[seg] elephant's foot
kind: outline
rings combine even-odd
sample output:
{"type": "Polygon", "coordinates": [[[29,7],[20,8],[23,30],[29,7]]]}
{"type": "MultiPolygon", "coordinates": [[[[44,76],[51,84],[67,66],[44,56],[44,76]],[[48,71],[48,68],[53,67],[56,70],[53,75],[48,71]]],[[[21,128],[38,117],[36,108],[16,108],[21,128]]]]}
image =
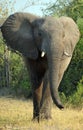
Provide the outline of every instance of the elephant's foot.
{"type": "Polygon", "coordinates": [[[52,119],[51,115],[45,114],[46,113],[41,113],[40,116],[40,120],[45,119],[47,120],[52,119]]]}
{"type": "Polygon", "coordinates": [[[45,111],[42,111],[38,114],[34,114],[33,117],[33,119],[31,120],[36,121],[38,122],[43,119],[47,120],[52,119],[51,114],[51,112],[46,112],[49,110],[45,111]]]}
{"type": "Polygon", "coordinates": [[[48,119],[46,120],[52,119],[51,114],[51,109],[47,108],[49,109],[43,108],[42,108],[40,112],[40,119],[48,119]]]}
{"type": "Polygon", "coordinates": [[[52,119],[52,117],[44,114],[41,114],[41,115],[32,119],[33,122],[35,122],[35,121],[39,123],[40,121],[44,120],[48,120],[52,119]]]}
{"type": "Polygon", "coordinates": [[[36,121],[38,121],[38,123],[40,119],[40,115],[39,112],[34,112],[33,115],[33,119],[31,120],[36,121]]]}
{"type": "Polygon", "coordinates": [[[53,100],[49,99],[49,101],[47,98],[41,106],[40,113],[40,119],[48,119],[46,120],[53,118],[51,116],[51,112],[52,102],[51,101],[53,100]]]}
{"type": "Polygon", "coordinates": [[[37,117],[33,117],[32,120],[34,123],[35,121],[39,123],[40,119],[39,116],[37,117]]]}

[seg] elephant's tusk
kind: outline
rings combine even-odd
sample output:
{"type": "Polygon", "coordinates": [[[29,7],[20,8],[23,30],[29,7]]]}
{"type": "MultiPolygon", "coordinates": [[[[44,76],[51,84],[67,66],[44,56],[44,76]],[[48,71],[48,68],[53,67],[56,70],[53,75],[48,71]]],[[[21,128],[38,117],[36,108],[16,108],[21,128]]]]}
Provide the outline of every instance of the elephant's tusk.
{"type": "Polygon", "coordinates": [[[65,51],[64,54],[65,55],[69,57],[71,57],[71,55],[65,51]]]}
{"type": "Polygon", "coordinates": [[[45,52],[44,51],[41,53],[41,57],[44,57],[45,56],[45,52]]]}

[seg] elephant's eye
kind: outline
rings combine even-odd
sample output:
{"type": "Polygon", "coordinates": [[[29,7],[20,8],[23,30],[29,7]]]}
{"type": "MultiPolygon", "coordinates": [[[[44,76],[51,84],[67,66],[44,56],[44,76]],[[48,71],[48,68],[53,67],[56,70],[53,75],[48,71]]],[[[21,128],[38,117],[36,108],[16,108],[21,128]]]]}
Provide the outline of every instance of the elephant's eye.
{"type": "Polygon", "coordinates": [[[41,32],[40,32],[38,32],[38,36],[40,36],[41,38],[42,34],[41,32]]]}

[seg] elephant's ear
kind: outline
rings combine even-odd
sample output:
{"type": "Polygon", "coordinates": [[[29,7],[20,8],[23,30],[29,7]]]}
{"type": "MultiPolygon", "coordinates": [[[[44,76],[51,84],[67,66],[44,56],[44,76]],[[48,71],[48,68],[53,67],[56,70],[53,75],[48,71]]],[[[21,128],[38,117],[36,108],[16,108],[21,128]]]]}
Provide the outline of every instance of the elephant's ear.
{"type": "Polygon", "coordinates": [[[33,30],[32,28],[30,18],[31,20],[36,18],[34,16],[29,14],[23,13],[16,13],[12,15],[8,17],[8,18],[3,25],[1,29],[3,36],[6,41],[7,45],[11,47],[13,49],[18,51],[24,55],[25,56],[32,59],[37,59],[38,55],[38,52],[34,42],[33,34],[33,30]],[[29,17],[27,16],[29,15],[29,17]]]}
{"type": "Polygon", "coordinates": [[[72,49],[72,45],[70,40],[66,35],[65,33],[63,40],[64,47],[63,54],[68,57],[72,57],[73,50],[72,49]]]}
{"type": "Polygon", "coordinates": [[[80,35],[79,29],[78,28],[76,24],[73,20],[74,19],[72,19],[68,17],[61,17],[60,19],[59,17],[61,24],[62,22],[63,28],[63,39],[64,53],[65,55],[70,57],[71,55],[72,57],[72,54],[77,43],[79,39],[80,35]]]}

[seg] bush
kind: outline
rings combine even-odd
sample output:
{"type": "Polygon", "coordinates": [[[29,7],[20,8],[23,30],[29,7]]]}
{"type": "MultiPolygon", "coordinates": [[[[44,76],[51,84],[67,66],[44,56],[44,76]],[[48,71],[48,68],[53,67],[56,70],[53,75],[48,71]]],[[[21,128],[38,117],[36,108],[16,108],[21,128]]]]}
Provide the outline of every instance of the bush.
{"type": "Polygon", "coordinates": [[[26,68],[23,60],[22,57],[16,54],[11,52],[11,62],[10,60],[11,66],[11,87],[12,87],[16,94],[17,95],[25,95],[23,96],[28,97],[30,94],[31,96],[31,87],[28,73],[27,68],[26,68]]]}
{"type": "Polygon", "coordinates": [[[75,106],[79,106],[79,107],[83,106],[83,76],[82,78],[79,82],[77,87],[77,91],[72,95],[69,97],[69,103],[74,105],[75,106]]]}
{"type": "Polygon", "coordinates": [[[23,67],[20,73],[20,77],[18,78],[18,82],[17,86],[19,87],[16,87],[16,91],[17,95],[25,95],[23,96],[27,98],[32,96],[31,84],[30,81],[28,72],[25,66],[24,69],[23,67]]]}

